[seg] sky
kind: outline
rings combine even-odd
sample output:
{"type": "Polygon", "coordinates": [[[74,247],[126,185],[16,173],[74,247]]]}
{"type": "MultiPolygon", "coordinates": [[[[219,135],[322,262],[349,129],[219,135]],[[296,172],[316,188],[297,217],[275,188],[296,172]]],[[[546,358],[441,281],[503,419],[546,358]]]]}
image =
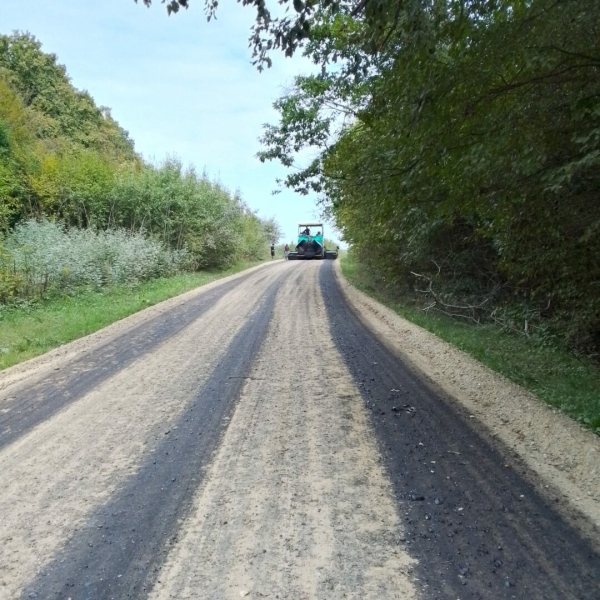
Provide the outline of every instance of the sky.
{"type": "MultiPolygon", "coordinates": [[[[259,138],[264,123],[277,123],[277,114],[271,104],[292,86],[294,75],[309,73],[314,67],[303,56],[288,58],[275,53],[273,67],[260,73],[252,66],[248,38],[254,17],[254,11],[232,0],[222,1],[215,21],[207,23],[204,11],[204,0],[192,0],[190,9],[169,17],[159,0],[149,9],[130,0],[0,0],[0,33],[8,34],[16,30],[30,32],[41,41],[43,51],[56,54],[59,63],[64,64],[75,88],[89,91],[98,106],[109,106],[113,116],[134,140],[136,149],[145,159],[158,162],[167,156],[176,156],[233,191],[239,190],[246,203],[263,218],[275,217],[283,229],[283,241],[296,237],[298,222],[320,219],[314,197],[303,197],[285,189],[275,197],[271,192],[277,188],[276,179],[286,176],[286,170],[277,163],[261,163],[255,156],[260,148],[259,138]]],[[[327,237],[338,239],[330,224],[325,231],[327,237]]]]}

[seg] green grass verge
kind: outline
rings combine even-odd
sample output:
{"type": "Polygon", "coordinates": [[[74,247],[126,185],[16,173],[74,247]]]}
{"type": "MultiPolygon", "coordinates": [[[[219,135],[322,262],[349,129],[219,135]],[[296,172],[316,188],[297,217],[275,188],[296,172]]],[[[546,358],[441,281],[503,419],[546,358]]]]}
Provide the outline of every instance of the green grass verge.
{"type": "Polygon", "coordinates": [[[600,371],[592,364],[574,357],[566,349],[541,343],[535,340],[504,331],[493,325],[472,325],[459,322],[439,313],[427,313],[415,307],[391,297],[375,287],[366,272],[349,254],[341,260],[342,273],[351,284],[393,310],[399,315],[433,333],[462,350],[490,368],[532,392],[543,401],[600,434],[600,371]]]}
{"type": "Polygon", "coordinates": [[[212,272],[183,273],[170,277],[147,281],[136,287],[117,286],[98,291],[86,291],[77,295],[51,298],[32,306],[6,309],[0,312],[0,370],[46,352],[56,347],[96,331],[116,321],[147,307],[210,282],[241,271],[259,263],[242,262],[224,271],[212,272]]]}

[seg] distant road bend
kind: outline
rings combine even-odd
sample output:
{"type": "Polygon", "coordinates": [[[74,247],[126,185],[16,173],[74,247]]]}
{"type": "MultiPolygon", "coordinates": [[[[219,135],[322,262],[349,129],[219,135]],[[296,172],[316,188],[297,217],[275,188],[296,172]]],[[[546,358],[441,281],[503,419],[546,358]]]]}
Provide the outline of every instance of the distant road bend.
{"type": "Polygon", "coordinates": [[[32,598],[64,600],[145,599],[343,599],[508,599],[597,600],[600,596],[600,556],[597,548],[515,469],[504,468],[503,449],[485,437],[454,403],[413,372],[358,319],[339,288],[331,262],[275,262],[200,289],[122,325],[81,351],[58,354],[22,378],[0,373],[0,599],[32,598]]]}

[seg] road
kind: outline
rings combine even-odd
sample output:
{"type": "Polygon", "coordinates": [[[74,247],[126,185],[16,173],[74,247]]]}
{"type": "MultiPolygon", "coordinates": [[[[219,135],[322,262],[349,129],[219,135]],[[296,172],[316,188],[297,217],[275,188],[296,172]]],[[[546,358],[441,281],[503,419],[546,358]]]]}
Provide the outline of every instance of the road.
{"type": "Polygon", "coordinates": [[[596,599],[600,597],[600,556],[597,548],[519,469],[505,468],[505,450],[453,402],[402,361],[355,314],[334,278],[333,262],[276,262],[185,295],[103,334],[0,379],[0,598],[97,599],[232,599],[236,598],[307,599],[596,599]]]}

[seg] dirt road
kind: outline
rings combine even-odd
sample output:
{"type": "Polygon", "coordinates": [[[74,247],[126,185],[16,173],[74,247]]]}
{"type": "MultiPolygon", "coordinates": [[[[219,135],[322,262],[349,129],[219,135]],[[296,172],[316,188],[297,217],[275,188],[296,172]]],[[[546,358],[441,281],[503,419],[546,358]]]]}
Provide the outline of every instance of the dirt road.
{"type": "Polygon", "coordinates": [[[459,406],[413,369],[358,318],[335,277],[332,262],[275,262],[197,290],[131,317],[95,335],[0,374],[0,598],[103,599],[232,599],[236,598],[321,599],[502,598],[595,599],[600,597],[600,560],[592,523],[583,515],[563,511],[524,468],[506,465],[507,449],[459,406]]]}

